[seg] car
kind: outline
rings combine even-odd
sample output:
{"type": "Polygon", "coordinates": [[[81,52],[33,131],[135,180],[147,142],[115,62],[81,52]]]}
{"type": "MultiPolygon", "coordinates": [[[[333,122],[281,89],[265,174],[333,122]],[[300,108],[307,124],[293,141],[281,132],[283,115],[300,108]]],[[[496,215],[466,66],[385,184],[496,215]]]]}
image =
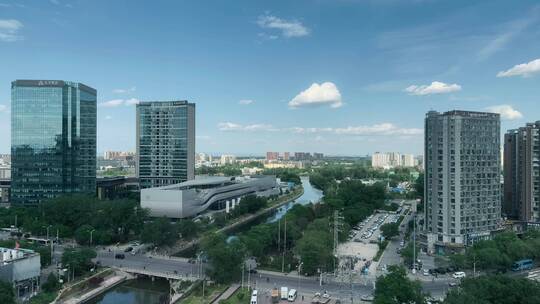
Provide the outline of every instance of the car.
{"type": "Polygon", "coordinates": [[[449,287],[456,287],[458,284],[455,282],[449,282],[449,287]]]}
{"type": "Polygon", "coordinates": [[[188,260],[188,263],[193,264],[197,263],[196,262],[196,260],[192,258],[188,260]]]}
{"type": "Polygon", "coordinates": [[[115,259],[125,259],[125,255],[121,253],[117,254],[115,254],[115,259]]]}
{"type": "Polygon", "coordinates": [[[128,252],[129,252],[133,251],[133,247],[129,246],[131,247],[128,247],[123,251],[127,253],[128,252]]]}
{"type": "Polygon", "coordinates": [[[364,295],[359,298],[363,301],[367,302],[371,302],[374,301],[374,296],[372,295],[364,295]]]}
{"type": "Polygon", "coordinates": [[[456,279],[461,279],[466,277],[466,274],[464,272],[460,271],[458,272],[456,272],[451,276],[456,279]]]}
{"type": "Polygon", "coordinates": [[[424,269],[423,272],[424,277],[425,276],[429,276],[430,274],[430,273],[429,269],[424,269]]]}

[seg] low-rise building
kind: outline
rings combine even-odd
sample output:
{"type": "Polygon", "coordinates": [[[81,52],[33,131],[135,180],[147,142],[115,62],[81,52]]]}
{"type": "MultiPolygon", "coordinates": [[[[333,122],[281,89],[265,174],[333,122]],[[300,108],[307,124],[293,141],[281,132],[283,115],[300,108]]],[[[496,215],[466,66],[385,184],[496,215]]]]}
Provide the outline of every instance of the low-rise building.
{"type": "Polygon", "coordinates": [[[0,247],[0,280],[8,283],[12,285],[16,292],[16,296],[20,299],[28,299],[39,292],[41,270],[40,255],[32,250],[22,249],[13,249],[0,247]]]}
{"type": "Polygon", "coordinates": [[[233,209],[240,203],[242,197],[248,195],[266,196],[277,195],[280,193],[275,176],[233,177],[224,177],[212,176],[167,186],[143,189],[141,191],[141,207],[150,209],[150,216],[156,217],[183,218],[193,217],[203,213],[209,210],[222,211],[228,212],[233,209]]]}

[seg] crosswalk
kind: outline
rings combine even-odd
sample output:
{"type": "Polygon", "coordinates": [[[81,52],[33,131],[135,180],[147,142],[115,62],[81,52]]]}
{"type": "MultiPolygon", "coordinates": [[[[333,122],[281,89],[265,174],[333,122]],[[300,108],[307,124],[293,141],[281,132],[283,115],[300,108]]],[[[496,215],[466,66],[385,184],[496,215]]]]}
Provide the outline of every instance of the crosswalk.
{"type": "Polygon", "coordinates": [[[540,282],[540,269],[538,269],[536,270],[530,271],[527,276],[528,279],[534,280],[540,282]]]}

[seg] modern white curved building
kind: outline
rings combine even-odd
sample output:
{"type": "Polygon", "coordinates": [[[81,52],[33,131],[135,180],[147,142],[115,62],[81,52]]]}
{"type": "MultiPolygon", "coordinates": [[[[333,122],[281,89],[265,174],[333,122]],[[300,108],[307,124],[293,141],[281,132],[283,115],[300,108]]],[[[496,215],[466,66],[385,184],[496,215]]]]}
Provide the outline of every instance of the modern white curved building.
{"type": "Polygon", "coordinates": [[[208,177],[192,180],[177,184],[160,187],[143,189],[141,191],[141,207],[150,209],[150,216],[156,217],[183,218],[194,217],[208,210],[222,210],[228,212],[238,205],[242,197],[248,195],[267,196],[280,194],[280,191],[274,176],[256,176],[252,177],[208,177]]]}

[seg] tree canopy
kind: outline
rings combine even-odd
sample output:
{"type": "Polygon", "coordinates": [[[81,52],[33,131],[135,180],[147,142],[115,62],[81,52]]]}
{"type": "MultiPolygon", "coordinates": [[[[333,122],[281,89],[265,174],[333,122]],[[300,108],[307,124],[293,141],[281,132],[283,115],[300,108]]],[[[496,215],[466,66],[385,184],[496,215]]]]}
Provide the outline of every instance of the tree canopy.
{"type": "Polygon", "coordinates": [[[497,275],[488,275],[475,278],[467,278],[462,281],[459,289],[452,289],[448,294],[444,302],[446,304],[466,304],[470,303],[481,304],[527,304],[540,303],[540,283],[524,278],[512,278],[507,276],[497,275]]]}
{"type": "Polygon", "coordinates": [[[405,268],[394,265],[388,267],[389,273],[383,276],[378,277],[376,283],[376,288],[374,296],[374,304],[394,304],[409,303],[422,304],[426,303],[426,295],[422,290],[421,283],[418,281],[413,281],[408,278],[405,268]]]}

